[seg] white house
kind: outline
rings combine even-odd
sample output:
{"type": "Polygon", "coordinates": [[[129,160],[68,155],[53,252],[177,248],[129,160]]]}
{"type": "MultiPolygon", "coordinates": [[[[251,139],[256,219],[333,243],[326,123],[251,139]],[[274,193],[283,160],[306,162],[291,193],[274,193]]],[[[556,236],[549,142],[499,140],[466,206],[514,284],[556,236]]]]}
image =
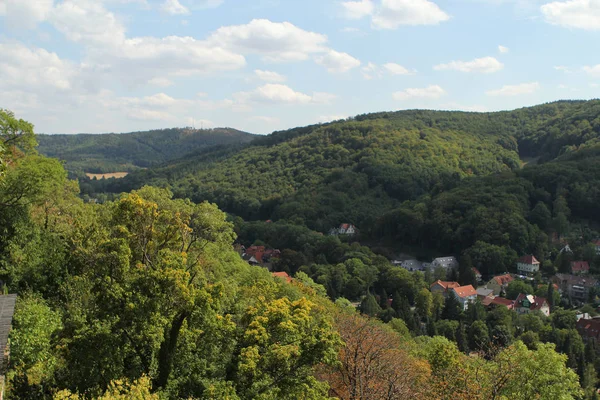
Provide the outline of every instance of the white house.
{"type": "Polygon", "coordinates": [[[526,314],[535,311],[539,310],[546,316],[550,316],[550,308],[548,303],[546,299],[538,296],[519,294],[514,304],[514,308],[518,314],[526,314]]]}
{"type": "Polygon", "coordinates": [[[529,274],[533,274],[539,271],[540,266],[540,262],[532,255],[526,255],[517,260],[517,268],[518,272],[524,275],[529,274]]]}
{"type": "Polygon", "coordinates": [[[433,268],[441,267],[446,269],[459,267],[458,266],[459,264],[454,256],[448,256],[444,257],[440,257],[433,260],[431,264],[433,268]]]}
{"type": "Polygon", "coordinates": [[[423,263],[417,260],[413,259],[409,260],[406,260],[401,263],[401,267],[409,271],[418,271],[423,270],[422,263],[423,265],[423,263]]]}
{"type": "Polygon", "coordinates": [[[472,285],[463,286],[452,288],[452,293],[463,307],[463,311],[467,309],[469,304],[475,302],[477,297],[477,292],[472,285]]]}
{"type": "Polygon", "coordinates": [[[593,243],[596,247],[596,254],[599,255],[600,255],[600,239],[598,239],[593,242],[593,243]]]}
{"type": "Polygon", "coordinates": [[[356,234],[356,227],[353,225],[348,223],[344,223],[339,226],[339,228],[334,228],[330,230],[329,234],[334,236],[341,235],[347,235],[351,236],[356,234]]]}

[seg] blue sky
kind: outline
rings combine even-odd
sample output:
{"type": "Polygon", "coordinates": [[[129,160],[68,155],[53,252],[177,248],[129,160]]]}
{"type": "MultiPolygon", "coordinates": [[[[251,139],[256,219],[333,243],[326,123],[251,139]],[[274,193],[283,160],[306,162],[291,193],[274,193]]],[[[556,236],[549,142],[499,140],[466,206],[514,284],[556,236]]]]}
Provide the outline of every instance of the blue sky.
{"type": "Polygon", "coordinates": [[[295,0],[0,0],[0,106],[34,123],[39,133],[124,132],[178,126],[228,126],[258,134],[371,112],[417,108],[486,111],[509,109],[562,99],[587,99],[600,97],[600,0],[359,0],[353,1],[295,0]]]}

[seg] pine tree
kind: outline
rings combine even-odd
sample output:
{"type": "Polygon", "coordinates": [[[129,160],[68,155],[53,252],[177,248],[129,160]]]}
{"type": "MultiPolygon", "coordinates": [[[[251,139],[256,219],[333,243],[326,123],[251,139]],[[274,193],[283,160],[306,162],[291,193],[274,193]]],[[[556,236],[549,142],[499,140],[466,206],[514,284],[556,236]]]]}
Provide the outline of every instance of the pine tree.
{"type": "Polygon", "coordinates": [[[377,303],[377,302],[374,296],[370,293],[368,293],[364,298],[361,303],[360,306],[360,310],[362,313],[370,316],[374,316],[381,311],[381,309],[377,303]]]}
{"type": "Polygon", "coordinates": [[[469,352],[469,348],[467,336],[465,330],[464,324],[460,323],[457,329],[456,334],[456,339],[458,349],[467,355],[469,352]]]}
{"type": "Polygon", "coordinates": [[[427,334],[428,336],[432,337],[437,335],[437,329],[435,324],[433,318],[429,318],[428,317],[426,326],[427,334]]]}
{"type": "Polygon", "coordinates": [[[389,298],[385,289],[382,289],[382,291],[380,297],[380,307],[385,310],[386,309],[390,307],[388,299],[390,299],[389,298]]]}
{"type": "Polygon", "coordinates": [[[547,294],[547,299],[550,309],[550,311],[553,311],[555,305],[554,304],[554,287],[552,282],[551,281],[548,285],[547,294]]]}
{"type": "Polygon", "coordinates": [[[458,321],[460,319],[462,308],[460,304],[454,295],[451,294],[446,297],[444,308],[442,312],[442,319],[454,320],[458,321]]]}

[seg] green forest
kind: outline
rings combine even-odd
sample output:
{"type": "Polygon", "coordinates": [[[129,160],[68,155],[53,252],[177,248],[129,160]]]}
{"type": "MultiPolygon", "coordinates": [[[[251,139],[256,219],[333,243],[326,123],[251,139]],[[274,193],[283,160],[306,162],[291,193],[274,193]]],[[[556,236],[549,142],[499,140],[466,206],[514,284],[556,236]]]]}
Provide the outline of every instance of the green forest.
{"type": "Polygon", "coordinates": [[[180,158],[184,155],[209,147],[220,145],[234,145],[252,141],[253,135],[230,128],[198,129],[191,128],[166,129],[122,134],[66,134],[38,135],[38,151],[44,155],[65,161],[65,168],[74,175],[83,177],[85,173],[97,173],[128,172],[159,165],[180,158]]]}
{"type": "Polygon", "coordinates": [[[240,145],[210,147],[117,180],[70,180],[61,161],[38,154],[34,126],[8,111],[0,110],[0,279],[5,293],[19,294],[11,333],[6,395],[9,399],[422,399],[595,399],[600,367],[596,341],[584,341],[576,329],[577,312],[595,313],[599,297],[592,291],[586,305],[575,304],[558,294],[546,277],[566,269],[572,259],[587,259],[593,272],[600,272],[600,260],[589,242],[598,237],[599,172],[600,101],[553,103],[515,111],[486,114],[420,111],[359,115],[350,120],[280,132],[240,145]],[[477,285],[471,266],[487,277],[514,269],[517,257],[532,252],[542,263],[542,271],[529,281],[509,284],[507,298],[522,292],[548,298],[552,312],[549,318],[538,312],[520,315],[503,306],[488,310],[478,301],[464,310],[454,297],[432,293],[429,286],[439,278],[477,285]],[[441,269],[411,272],[391,264],[389,259],[402,248],[427,256],[452,253],[461,263],[448,277],[441,269]],[[294,277],[288,282],[244,261],[234,247],[244,244],[281,249],[271,268],[294,277]],[[326,232],[343,222],[357,225],[357,237],[331,236],[326,232]],[[572,253],[558,252],[568,240],[572,253]]]}

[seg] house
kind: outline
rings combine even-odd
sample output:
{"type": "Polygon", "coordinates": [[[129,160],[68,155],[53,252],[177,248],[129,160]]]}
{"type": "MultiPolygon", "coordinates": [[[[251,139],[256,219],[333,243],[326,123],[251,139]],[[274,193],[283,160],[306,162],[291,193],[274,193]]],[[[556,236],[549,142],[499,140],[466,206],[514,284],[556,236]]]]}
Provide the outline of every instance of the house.
{"type": "Polygon", "coordinates": [[[254,266],[259,265],[262,263],[262,254],[258,255],[253,255],[246,254],[242,255],[242,259],[243,259],[249,263],[249,264],[254,266]]]}
{"type": "Polygon", "coordinates": [[[10,348],[8,344],[8,339],[10,331],[17,298],[17,294],[9,294],[7,295],[0,295],[0,321],[2,322],[0,325],[0,355],[1,353],[0,362],[0,399],[4,398],[5,388],[5,376],[8,363],[10,348]]]}
{"type": "Polygon", "coordinates": [[[450,289],[460,287],[460,285],[458,282],[454,282],[437,280],[437,281],[433,283],[430,287],[430,291],[434,294],[439,293],[446,297],[448,292],[450,289]]]}
{"type": "Polygon", "coordinates": [[[544,298],[538,296],[530,295],[520,294],[517,298],[514,303],[514,308],[518,314],[525,314],[536,311],[540,311],[546,316],[550,316],[550,309],[548,301],[544,298]]]}
{"type": "Polygon", "coordinates": [[[463,310],[467,309],[469,304],[474,303],[477,297],[477,293],[472,285],[467,285],[465,286],[455,287],[451,289],[451,292],[460,303],[461,303],[463,310]]]}
{"type": "Polygon", "coordinates": [[[596,254],[599,255],[600,255],[600,239],[596,239],[593,243],[595,245],[596,249],[596,254]]]}
{"type": "Polygon", "coordinates": [[[598,281],[593,277],[564,274],[558,273],[551,280],[558,285],[562,294],[567,296],[572,299],[584,302],[588,300],[589,293],[590,289],[598,286],[598,281]]]}
{"type": "Polygon", "coordinates": [[[409,260],[406,260],[401,262],[401,267],[409,271],[419,271],[423,270],[423,263],[417,260],[413,259],[409,260]]]}
{"type": "Polygon", "coordinates": [[[477,281],[477,282],[481,282],[482,280],[482,275],[478,269],[474,267],[472,267],[472,270],[474,274],[477,281]]]}
{"type": "Polygon", "coordinates": [[[534,274],[539,271],[540,263],[533,255],[526,255],[517,260],[517,269],[520,274],[526,275],[530,274],[534,274]]]}
{"type": "Polygon", "coordinates": [[[489,289],[486,287],[478,287],[476,291],[477,293],[477,297],[481,300],[485,299],[485,298],[489,297],[493,298],[494,297],[494,293],[493,289],[489,289]]]}
{"type": "Polygon", "coordinates": [[[351,236],[356,234],[356,228],[354,225],[347,223],[343,223],[337,228],[333,228],[329,231],[329,235],[335,236],[340,235],[347,235],[351,236]]]}
{"type": "Polygon", "coordinates": [[[291,283],[292,282],[292,278],[285,272],[274,272],[273,271],[272,276],[275,277],[285,280],[287,283],[291,283]]]}
{"type": "Polygon", "coordinates": [[[503,289],[505,291],[509,283],[515,279],[509,274],[505,274],[503,275],[495,276],[487,283],[486,287],[493,290],[494,295],[499,296],[503,289]]]}
{"type": "Polygon", "coordinates": [[[455,268],[459,265],[455,257],[451,256],[448,256],[444,257],[440,257],[433,260],[431,264],[433,268],[436,268],[441,267],[445,269],[455,268]]]}
{"type": "Polygon", "coordinates": [[[504,306],[511,310],[514,308],[515,302],[516,301],[500,297],[496,297],[492,300],[491,305],[494,307],[500,306],[504,306]]]}
{"type": "Polygon", "coordinates": [[[572,261],[571,264],[571,273],[575,275],[589,274],[589,263],[586,261],[572,261]]]}
{"type": "Polygon", "coordinates": [[[505,298],[496,296],[491,296],[493,297],[487,297],[485,298],[481,301],[483,305],[489,309],[491,309],[500,306],[504,306],[508,308],[510,310],[512,310],[514,305],[515,300],[510,300],[505,298]]]}
{"type": "Polygon", "coordinates": [[[576,328],[579,333],[585,342],[592,340],[597,342],[600,338],[600,319],[591,319],[581,318],[576,323],[576,328]]]}
{"type": "Polygon", "coordinates": [[[558,252],[561,253],[573,253],[569,245],[567,244],[558,252]]]}

